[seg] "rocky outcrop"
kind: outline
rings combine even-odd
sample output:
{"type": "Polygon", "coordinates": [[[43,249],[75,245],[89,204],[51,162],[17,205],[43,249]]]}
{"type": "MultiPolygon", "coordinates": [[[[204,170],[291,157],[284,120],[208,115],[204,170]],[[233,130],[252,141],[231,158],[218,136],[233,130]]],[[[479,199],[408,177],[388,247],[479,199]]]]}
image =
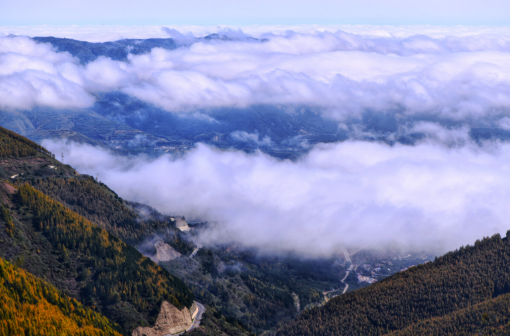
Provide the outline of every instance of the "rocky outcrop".
{"type": "Polygon", "coordinates": [[[191,230],[186,221],[182,218],[176,218],[176,227],[181,231],[189,231],[191,230]]]}
{"type": "Polygon", "coordinates": [[[132,336],[161,336],[170,334],[174,334],[188,330],[191,326],[192,322],[190,311],[185,306],[181,311],[171,304],[165,301],[161,307],[160,313],[154,327],[138,327],[133,331],[132,336]]]}
{"type": "Polygon", "coordinates": [[[154,256],[150,257],[150,259],[157,263],[161,261],[167,261],[172,260],[182,255],[169,245],[163,242],[164,241],[159,241],[155,243],[156,253],[154,256]]]}
{"type": "Polygon", "coordinates": [[[190,307],[190,312],[192,320],[194,320],[195,319],[197,315],[199,310],[197,305],[195,301],[194,300],[191,309],[190,307]]]}

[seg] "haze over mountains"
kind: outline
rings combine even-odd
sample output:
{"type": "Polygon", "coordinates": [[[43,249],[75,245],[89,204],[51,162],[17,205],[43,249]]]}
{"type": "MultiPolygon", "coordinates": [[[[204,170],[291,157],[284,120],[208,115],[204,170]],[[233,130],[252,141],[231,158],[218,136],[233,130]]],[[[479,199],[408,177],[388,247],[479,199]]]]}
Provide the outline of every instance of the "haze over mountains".
{"type": "MultiPolygon", "coordinates": [[[[472,36],[432,38],[422,35],[402,37],[365,36],[338,32],[267,34],[254,38],[239,31],[226,30],[200,38],[170,30],[174,38],[92,43],[52,38],[4,37],[1,45],[10,56],[4,59],[3,84],[12,83],[2,101],[4,109],[25,109],[38,106],[48,113],[48,108],[85,108],[111,120],[160,137],[192,143],[205,142],[225,147],[252,148],[272,142],[273,147],[294,147],[301,140],[312,143],[343,140],[347,138],[413,143],[427,135],[420,122],[434,122],[448,128],[461,129],[465,126],[475,141],[493,138],[508,139],[505,93],[507,73],[505,57],[510,45],[505,35],[479,35],[475,29],[472,36]],[[34,44],[35,40],[53,44],[34,44]],[[34,90],[39,85],[45,90],[34,90]]],[[[24,132],[23,125],[14,125],[24,132]]]]}
{"type": "Polygon", "coordinates": [[[251,36],[239,30],[223,30],[200,36],[163,28],[167,38],[133,39],[96,43],[49,37],[1,36],[3,72],[0,76],[2,110],[0,124],[40,142],[48,138],[56,141],[44,143],[55,153],[64,152],[68,162],[108,183],[125,198],[146,202],[164,213],[180,213],[190,218],[220,222],[216,234],[207,234],[206,243],[236,242],[270,250],[275,248],[319,255],[333,253],[340,244],[363,245],[368,241],[379,246],[394,244],[442,251],[506,229],[506,184],[493,177],[507,174],[506,152],[510,133],[507,90],[509,85],[508,58],[510,39],[502,30],[475,29],[434,31],[427,29],[418,34],[415,28],[390,36],[381,28],[358,34],[339,31],[292,32],[279,30],[251,36]]]}

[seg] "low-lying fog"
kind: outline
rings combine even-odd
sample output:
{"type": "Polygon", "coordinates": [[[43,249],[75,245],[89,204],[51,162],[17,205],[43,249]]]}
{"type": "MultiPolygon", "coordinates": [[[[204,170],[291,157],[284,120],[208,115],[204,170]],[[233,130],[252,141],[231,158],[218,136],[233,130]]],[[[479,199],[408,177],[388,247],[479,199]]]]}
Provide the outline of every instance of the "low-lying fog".
{"type": "Polygon", "coordinates": [[[151,205],[163,213],[183,215],[187,218],[218,221],[214,229],[201,235],[202,244],[235,242],[267,251],[294,251],[309,255],[327,255],[338,251],[341,245],[378,247],[396,243],[405,248],[423,248],[433,252],[442,252],[498,232],[505,234],[508,228],[510,187],[510,144],[487,143],[484,147],[469,143],[461,147],[447,147],[431,139],[416,146],[393,145],[356,141],[319,145],[297,161],[282,161],[261,153],[249,154],[239,151],[219,151],[201,144],[178,159],[167,155],[154,160],[143,157],[117,157],[102,149],[85,145],[46,141],[43,145],[55,153],[65,152],[67,162],[82,172],[96,176],[116,191],[121,197],[151,205]]]}

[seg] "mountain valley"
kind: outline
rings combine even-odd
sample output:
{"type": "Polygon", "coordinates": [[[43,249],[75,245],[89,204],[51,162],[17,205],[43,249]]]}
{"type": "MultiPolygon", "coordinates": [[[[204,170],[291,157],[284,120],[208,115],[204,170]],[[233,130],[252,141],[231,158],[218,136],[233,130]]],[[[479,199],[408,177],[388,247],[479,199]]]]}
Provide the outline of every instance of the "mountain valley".
{"type": "MultiPolygon", "coordinates": [[[[508,238],[495,235],[421,265],[430,258],[422,253],[401,256],[368,250],[357,251],[351,256],[353,269],[346,278],[346,272],[351,265],[340,255],[330,258],[304,258],[292,255],[272,256],[234,246],[197,246],[193,239],[204,223],[194,223],[189,231],[178,230],[177,215],[164,215],[145,205],[124,200],[103,183],[60,162],[43,147],[2,127],[0,131],[1,200],[0,253],[2,268],[24,281],[34,281],[34,287],[49,288],[42,292],[32,292],[30,300],[39,300],[40,305],[55,312],[71,331],[78,324],[83,332],[100,335],[130,334],[138,327],[153,328],[164,302],[170,303],[178,309],[191,308],[195,299],[206,307],[199,327],[188,333],[192,335],[327,335],[350,334],[378,335],[385,334],[405,335],[432,334],[442,331],[453,335],[463,333],[506,334],[508,321],[509,255],[508,238]],[[168,245],[173,257],[157,264],[150,260],[159,252],[155,245],[162,242],[168,245]],[[72,304],[84,316],[93,316],[94,323],[76,319],[67,307],[72,304]],[[51,302],[48,292],[56,292],[66,303],[51,302]],[[378,280],[372,284],[358,282],[364,278],[378,280]],[[343,295],[343,278],[350,287],[343,295]]],[[[15,299],[12,288],[21,293],[20,286],[8,281],[10,301],[15,299]]],[[[38,325],[33,322],[23,322],[26,330],[38,325]]],[[[20,309],[34,309],[24,305],[20,309]]]]}

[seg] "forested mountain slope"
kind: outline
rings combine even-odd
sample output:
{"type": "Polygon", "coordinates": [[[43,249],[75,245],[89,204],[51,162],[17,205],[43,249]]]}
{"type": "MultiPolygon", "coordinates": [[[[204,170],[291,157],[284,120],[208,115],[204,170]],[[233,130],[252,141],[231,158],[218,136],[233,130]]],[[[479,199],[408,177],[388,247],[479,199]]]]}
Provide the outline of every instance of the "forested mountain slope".
{"type": "MultiPolygon", "coordinates": [[[[112,234],[24,182],[59,181],[86,179],[85,183],[91,178],[79,176],[72,168],[58,162],[42,147],[8,130],[0,129],[0,149],[3,153],[0,162],[4,179],[14,172],[18,173],[14,185],[6,182],[0,183],[0,257],[12,260],[31,273],[48,281],[64,293],[101,312],[120,327],[120,331],[127,334],[138,325],[152,324],[158,315],[161,302],[166,300],[178,307],[191,306],[194,296],[182,281],[176,278],[112,234]]],[[[127,212],[118,218],[101,212],[102,207],[98,207],[95,219],[109,217],[111,222],[102,221],[103,226],[114,226],[122,216],[132,220],[133,213],[127,212]]],[[[94,204],[87,209],[94,210],[94,204]]],[[[118,196],[115,202],[120,203],[118,196]]]]}
{"type": "MultiPolygon", "coordinates": [[[[148,206],[122,200],[115,192],[102,183],[89,176],[78,174],[73,168],[58,161],[42,147],[27,139],[5,129],[0,129],[0,134],[5,154],[0,159],[0,222],[0,255],[50,282],[68,295],[107,315],[111,321],[119,322],[117,329],[127,335],[136,326],[152,325],[159,312],[161,300],[167,300],[178,306],[190,306],[193,296],[184,284],[117,238],[134,247],[145,241],[162,238],[180,252],[189,255],[195,247],[182,239],[182,235],[169,216],[164,216],[148,206]]],[[[242,335],[249,334],[235,320],[216,311],[213,307],[209,307],[201,329],[205,334],[242,335]]],[[[61,322],[62,333],[73,334],[74,326],[61,322]]],[[[79,329],[85,334],[86,329],[79,329]]]]}
{"type": "Polygon", "coordinates": [[[71,179],[49,178],[28,180],[27,182],[40,191],[64,204],[74,211],[107,230],[107,231],[131,245],[135,245],[139,242],[155,233],[159,230],[172,227],[168,220],[154,216],[149,216],[142,221],[136,210],[105,185],[96,181],[91,176],[80,176],[71,179]]]}
{"type": "Polygon", "coordinates": [[[12,177],[34,178],[56,176],[65,177],[79,175],[72,167],[62,164],[53,157],[55,156],[43,147],[32,141],[7,129],[0,127],[0,179],[5,179],[12,177]]]}
{"type": "MultiPolygon", "coordinates": [[[[380,335],[403,329],[427,319],[442,317],[452,313],[492,299],[496,296],[510,292],[510,240],[496,235],[476,242],[473,246],[462,247],[458,250],[447,254],[430,263],[413,267],[366,288],[334,298],[322,307],[305,311],[295,320],[280,329],[277,335],[380,335]]],[[[442,323],[449,324],[449,318],[445,318],[442,323]]],[[[499,309],[498,305],[486,305],[499,309]]]]}
{"type": "Polygon", "coordinates": [[[66,207],[28,185],[22,185],[18,192],[8,196],[5,192],[2,198],[2,213],[0,255],[17,260],[30,272],[46,279],[69,295],[78,299],[86,305],[93,306],[122,327],[122,332],[128,332],[140,324],[152,323],[157,316],[162,301],[166,300],[178,307],[191,306],[194,296],[183,283],[143,256],[135,249],[66,207]]]}
{"type": "Polygon", "coordinates": [[[0,127],[0,158],[15,157],[15,158],[22,157],[33,156],[46,155],[51,156],[51,153],[41,146],[34,142],[7,129],[0,127]]]}
{"type": "Polygon", "coordinates": [[[0,336],[21,335],[28,335],[33,336],[37,335],[88,336],[110,336],[121,335],[115,330],[119,327],[114,325],[105,317],[89,308],[85,307],[74,299],[68,297],[59,291],[55,287],[0,258],[0,336]]]}
{"type": "Polygon", "coordinates": [[[428,319],[412,325],[404,329],[390,334],[392,336],[410,336],[433,335],[449,335],[453,336],[462,335],[510,335],[510,294],[503,294],[494,299],[488,300],[478,304],[449,314],[443,317],[428,319]]]}
{"type": "MultiPolygon", "coordinates": [[[[71,167],[64,165],[50,157],[42,155],[39,159],[47,160],[42,163],[36,162],[30,156],[14,159],[10,157],[0,160],[8,172],[17,172],[22,174],[13,179],[9,179],[14,187],[25,191],[27,183],[36,189],[102,228],[112,235],[135,247],[148,247],[143,251],[151,256],[150,243],[160,238],[184,255],[169,265],[161,264],[172,273],[183,278],[201,302],[217,309],[215,314],[207,314],[214,323],[209,324],[213,331],[217,327],[225,332],[243,333],[243,325],[250,330],[274,328],[282,318],[291,318],[297,313],[292,295],[293,291],[299,295],[303,307],[311,303],[319,303],[322,299],[321,290],[335,286],[335,282],[322,284],[323,277],[302,285],[298,280],[303,274],[281,264],[279,260],[269,263],[248,259],[238,260],[236,253],[228,253],[224,255],[220,251],[201,249],[194,259],[188,258],[195,247],[183,237],[189,235],[176,229],[174,222],[149,207],[122,200],[117,194],[102,183],[89,176],[76,174],[71,167]],[[241,272],[224,271],[240,263],[244,264],[241,272]],[[41,168],[50,164],[57,169],[41,168]],[[320,290],[311,287],[318,285],[322,286],[320,290]]],[[[73,279],[70,274],[65,276],[47,275],[75,297],[81,296],[89,304],[104,310],[104,304],[99,299],[90,299],[81,283],[88,273],[94,273],[89,266],[88,271],[79,265],[72,272],[76,273],[73,279]]],[[[69,246],[59,247],[59,242],[53,242],[57,250],[56,256],[51,263],[53,269],[67,269],[75,259],[69,246]],[[69,256],[64,259],[63,247],[69,256]]],[[[28,251],[21,253],[14,246],[5,248],[8,257],[14,260],[25,254],[25,266],[35,268],[33,258],[28,251]]],[[[150,317],[139,318],[135,313],[130,320],[141,325],[150,322],[150,317]]],[[[46,233],[46,240],[54,235],[39,228],[40,223],[36,223],[35,229],[37,233],[46,233]]],[[[115,298],[115,293],[98,293],[100,288],[96,287],[96,296],[115,298]]],[[[14,206],[20,195],[10,195],[6,193],[5,198],[12,201],[14,206]]],[[[8,223],[5,230],[6,239],[13,239],[9,235],[11,229],[8,223]]],[[[28,212],[26,203],[20,203],[23,213],[28,212]]],[[[329,278],[340,279],[340,274],[332,273],[329,278]]],[[[37,274],[43,274],[42,270],[30,269],[37,274]]],[[[124,315],[129,316],[125,307],[121,309],[124,315]]],[[[15,213],[14,218],[18,218],[14,210],[9,207],[8,211],[15,213]]],[[[40,253],[45,254],[47,249],[40,253]]]]}

